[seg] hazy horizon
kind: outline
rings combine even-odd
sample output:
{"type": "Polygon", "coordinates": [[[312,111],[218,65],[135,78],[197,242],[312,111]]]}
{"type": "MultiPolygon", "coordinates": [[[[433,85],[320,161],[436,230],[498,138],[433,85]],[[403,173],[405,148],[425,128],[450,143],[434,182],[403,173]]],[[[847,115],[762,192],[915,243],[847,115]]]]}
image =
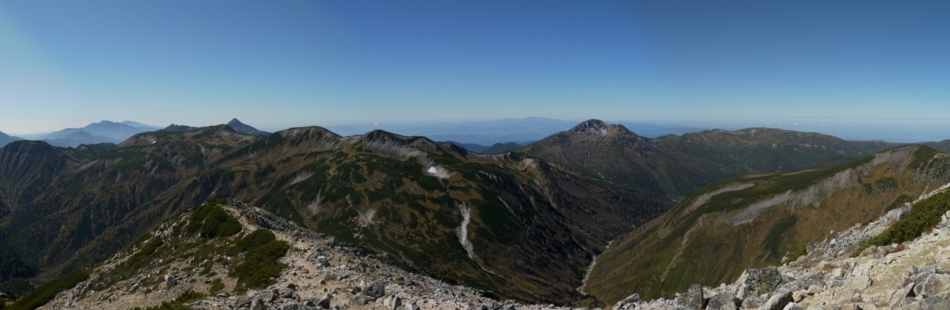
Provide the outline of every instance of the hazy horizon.
{"type": "Polygon", "coordinates": [[[451,2],[294,1],[274,3],[244,1],[158,2],[99,1],[59,2],[13,0],[0,2],[0,100],[5,108],[0,115],[0,131],[16,135],[79,127],[102,120],[131,120],[162,127],[172,123],[199,126],[222,123],[234,117],[264,130],[313,125],[328,127],[358,124],[391,124],[482,121],[533,116],[576,121],[592,118],[710,128],[770,127],[827,133],[848,139],[879,139],[902,142],[944,139],[938,132],[950,132],[950,116],[939,113],[950,101],[950,44],[940,31],[950,28],[950,3],[697,1],[607,2],[546,1],[542,3],[485,1],[475,3],[451,2]]]}

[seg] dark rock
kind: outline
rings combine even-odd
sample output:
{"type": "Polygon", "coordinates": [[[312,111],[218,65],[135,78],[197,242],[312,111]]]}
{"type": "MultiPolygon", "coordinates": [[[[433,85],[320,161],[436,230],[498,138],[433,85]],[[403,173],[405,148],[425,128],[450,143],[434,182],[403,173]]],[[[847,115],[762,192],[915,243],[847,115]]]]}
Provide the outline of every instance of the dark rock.
{"type": "Polygon", "coordinates": [[[369,285],[363,289],[363,294],[368,296],[373,297],[374,300],[381,297],[385,295],[385,284],[378,282],[374,282],[369,285]]]}
{"type": "Polygon", "coordinates": [[[288,283],[286,287],[287,288],[295,291],[299,288],[298,287],[296,284],[292,283],[288,283]]]}
{"type": "Polygon", "coordinates": [[[331,305],[331,301],[332,297],[331,295],[326,295],[325,297],[321,299],[318,303],[318,306],[324,309],[330,309],[331,305]]]}

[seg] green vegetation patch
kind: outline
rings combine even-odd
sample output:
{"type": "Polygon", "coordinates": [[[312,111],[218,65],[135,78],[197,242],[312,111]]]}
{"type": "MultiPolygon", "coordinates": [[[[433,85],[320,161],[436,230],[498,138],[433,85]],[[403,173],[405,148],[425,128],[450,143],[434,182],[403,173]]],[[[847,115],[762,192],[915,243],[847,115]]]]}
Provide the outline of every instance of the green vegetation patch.
{"type": "Polygon", "coordinates": [[[241,231],[242,227],[238,221],[232,217],[218,205],[214,205],[210,203],[207,203],[194,209],[191,215],[189,225],[185,228],[185,232],[192,233],[198,232],[202,237],[210,239],[218,237],[227,237],[232,236],[241,231]]]}
{"type": "Polygon", "coordinates": [[[25,295],[15,303],[7,308],[11,310],[33,310],[45,304],[54,298],[60,292],[72,288],[80,282],[85,281],[89,276],[89,272],[85,270],[77,270],[67,275],[47,283],[39,287],[35,290],[25,295]]]}
{"type": "Polygon", "coordinates": [[[797,216],[791,215],[780,220],[771,228],[764,242],[765,248],[769,250],[774,257],[781,257],[780,248],[783,240],[782,235],[788,230],[795,226],[798,220],[797,216]]]}
{"type": "Polygon", "coordinates": [[[230,276],[238,278],[237,289],[238,291],[251,288],[261,288],[269,285],[275,283],[273,279],[279,276],[281,271],[288,265],[276,261],[285,254],[290,247],[288,243],[276,240],[275,236],[270,230],[259,229],[241,239],[232,250],[247,252],[243,262],[235,267],[230,276]]]}
{"type": "Polygon", "coordinates": [[[913,205],[909,214],[901,219],[879,235],[862,242],[855,253],[859,253],[870,246],[883,246],[893,244],[898,244],[915,239],[925,232],[935,227],[940,221],[943,214],[950,210],[950,191],[944,191],[944,192],[933,196],[917,203],[913,205]]]}

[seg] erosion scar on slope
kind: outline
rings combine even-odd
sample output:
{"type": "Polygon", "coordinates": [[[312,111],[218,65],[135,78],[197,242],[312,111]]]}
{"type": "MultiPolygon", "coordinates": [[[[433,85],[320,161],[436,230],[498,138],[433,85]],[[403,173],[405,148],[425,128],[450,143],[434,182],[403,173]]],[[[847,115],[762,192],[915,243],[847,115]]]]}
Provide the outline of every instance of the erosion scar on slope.
{"type": "Polygon", "coordinates": [[[675,266],[677,260],[682,254],[688,242],[691,235],[695,229],[703,225],[704,220],[707,215],[704,215],[699,218],[694,226],[684,234],[681,244],[677,252],[673,257],[661,276],[661,282],[665,280],[669,271],[675,266]]]}
{"type": "Polygon", "coordinates": [[[467,227],[470,222],[471,218],[471,208],[469,207],[463,201],[459,206],[462,216],[463,216],[463,220],[457,231],[459,238],[460,243],[466,251],[469,258],[475,260],[473,249],[473,246],[468,237],[467,227]]]}

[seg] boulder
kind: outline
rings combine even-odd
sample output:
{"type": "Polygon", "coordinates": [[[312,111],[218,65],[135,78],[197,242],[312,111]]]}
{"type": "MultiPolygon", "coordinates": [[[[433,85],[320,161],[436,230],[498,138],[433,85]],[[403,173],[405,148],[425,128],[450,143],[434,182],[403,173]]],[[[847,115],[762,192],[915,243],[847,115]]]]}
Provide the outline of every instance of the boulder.
{"type": "Polygon", "coordinates": [[[901,288],[894,292],[891,296],[889,300],[889,305],[891,309],[896,309],[901,306],[904,301],[906,297],[913,294],[913,288],[915,284],[914,283],[910,283],[901,288]]]}
{"type": "Polygon", "coordinates": [[[377,299],[385,295],[385,284],[378,282],[373,282],[362,289],[362,293],[365,295],[373,298],[373,300],[377,299]]]}
{"type": "Polygon", "coordinates": [[[950,292],[944,292],[934,296],[928,297],[919,302],[918,305],[921,310],[927,310],[950,309],[950,292]]]}
{"type": "Polygon", "coordinates": [[[359,305],[364,305],[376,299],[374,298],[373,298],[363,294],[364,293],[360,293],[358,294],[352,298],[351,302],[354,304],[359,305]]]}
{"type": "Polygon", "coordinates": [[[760,294],[773,292],[777,288],[784,282],[784,279],[780,272],[774,267],[759,269],[748,269],[741,275],[738,281],[739,285],[736,297],[743,300],[751,296],[756,296],[760,294]]]}
{"type": "Polygon", "coordinates": [[[290,288],[283,288],[278,291],[278,293],[281,298],[294,299],[295,299],[296,295],[296,291],[290,288]]]}
{"type": "Polygon", "coordinates": [[[330,264],[328,259],[324,256],[318,256],[315,261],[317,267],[325,268],[326,267],[330,267],[330,264]]]}
{"type": "Polygon", "coordinates": [[[759,309],[768,301],[761,297],[757,296],[749,296],[741,301],[741,309],[759,309]]]}
{"type": "Polygon", "coordinates": [[[328,294],[317,302],[317,305],[321,308],[326,309],[330,309],[332,296],[328,294]]]}
{"type": "Polygon", "coordinates": [[[696,309],[700,309],[703,307],[703,303],[704,299],[702,287],[698,284],[694,284],[689,287],[687,291],[677,296],[676,300],[679,304],[696,309]]]}
{"type": "Polygon", "coordinates": [[[634,293],[626,298],[614,304],[613,309],[631,309],[635,308],[637,303],[642,301],[638,293],[634,293]]]}
{"type": "Polygon", "coordinates": [[[707,305],[706,309],[711,310],[731,309],[735,309],[738,307],[740,300],[731,294],[725,293],[721,293],[711,297],[707,305]]]}
{"type": "Polygon", "coordinates": [[[925,298],[935,295],[943,291],[947,290],[948,286],[950,283],[950,275],[933,273],[928,275],[918,282],[915,283],[914,292],[915,295],[925,298]]]}
{"type": "Polygon", "coordinates": [[[177,280],[175,276],[170,274],[165,276],[164,277],[164,283],[165,289],[169,289],[172,288],[177,285],[177,280]]]}
{"type": "Polygon", "coordinates": [[[792,293],[786,290],[782,290],[775,293],[765,304],[762,308],[764,310],[781,310],[788,304],[792,302],[792,293]]]}

